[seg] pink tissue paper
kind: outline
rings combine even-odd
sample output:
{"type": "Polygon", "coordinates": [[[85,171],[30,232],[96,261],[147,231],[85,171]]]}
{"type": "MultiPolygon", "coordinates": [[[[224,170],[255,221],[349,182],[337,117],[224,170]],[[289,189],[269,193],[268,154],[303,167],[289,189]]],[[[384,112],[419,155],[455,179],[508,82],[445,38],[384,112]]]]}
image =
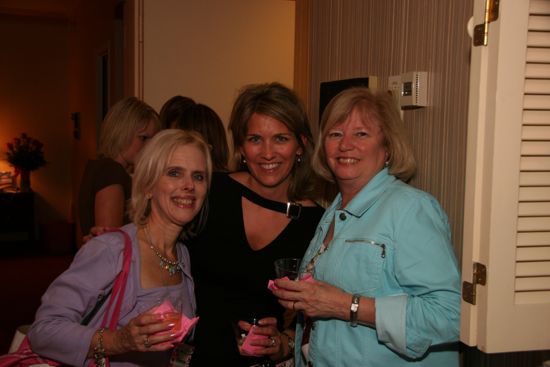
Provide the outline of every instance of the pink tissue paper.
{"type": "MultiPolygon", "coordinates": [[[[175,309],[169,300],[166,300],[161,304],[150,311],[155,314],[160,314],[164,316],[168,319],[170,318],[176,325],[168,332],[176,334],[175,339],[177,342],[181,342],[183,339],[190,331],[195,325],[198,321],[199,317],[195,317],[191,319],[188,318],[175,309]]],[[[167,333],[164,331],[160,333],[167,333]]]]}
{"type": "MultiPolygon", "coordinates": [[[[299,281],[301,281],[312,282],[314,278],[313,277],[310,273],[306,273],[299,281]]],[[[275,285],[274,281],[273,280],[269,280],[268,283],[268,289],[273,290],[271,291],[279,289],[279,287],[275,285]]],[[[285,276],[286,277],[280,278],[282,279],[289,280],[289,278],[285,276]]]]}
{"type": "Polygon", "coordinates": [[[269,338],[265,335],[256,334],[255,332],[256,326],[252,326],[248,334],[245,338],[242,346],[241,349],[246,355],[253,356],[259,356],[261,355],[257,353],[265,348],[262,346],[255,346],[250,344],[251,341],[261,340],[265,339],[269,338]]]}

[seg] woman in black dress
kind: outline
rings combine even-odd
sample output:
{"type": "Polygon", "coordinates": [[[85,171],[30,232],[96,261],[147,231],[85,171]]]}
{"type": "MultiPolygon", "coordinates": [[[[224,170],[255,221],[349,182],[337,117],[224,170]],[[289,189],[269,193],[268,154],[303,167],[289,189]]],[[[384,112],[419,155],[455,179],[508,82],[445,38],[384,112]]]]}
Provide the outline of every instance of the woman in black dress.
{"type": "MultiPolygon", "coordinates": [[[[276,278],[273,263],[277,258],[292,257],[301,258],[311,239],[324,209],[315,203],[315,176],[311,170],[312,137],[305,109],[293,91],[278,83],[246,86],[240,93],[234,105],[229,126],[233,139],[235,173],[214,173],[209,198],[209,209],[207,223],[202,233],[189,244],[200,319],[195,332],[195,350],[191,364],[195,366],[234,366],[273,365],[290,357],[293,351],[294,325],[284,321],[284,310],[267,288],[268,280],[276,278]],[[267,336],[256,342],[256,357],[244,356],[239,351],[232,326],[237,320],[259,319],[255,332],[267,336]]],[[[251,325],[241,321],[247,330],[251,325]]]]}

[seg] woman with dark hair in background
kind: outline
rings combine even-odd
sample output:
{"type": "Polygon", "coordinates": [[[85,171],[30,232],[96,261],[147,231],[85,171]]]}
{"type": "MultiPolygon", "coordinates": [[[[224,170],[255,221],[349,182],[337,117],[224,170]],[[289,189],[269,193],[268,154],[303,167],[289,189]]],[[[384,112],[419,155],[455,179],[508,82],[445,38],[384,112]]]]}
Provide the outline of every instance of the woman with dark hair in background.
{"type": "Polygon", "coordinates": [[[200,318],[195,335],[196,346],[191,365],[196,366],[246,366],[283,360],[292,355],[294,326],[283,322],[283,309],[267,288],[268,280],[275,278],[274,260],[287,257],[301,258],[324,210],[313,202],[316,198],[315,176],[310,168],[313,146],[309,123],[304,107],[293,91],[278,83],[250,85],[242,89],[233,107],[229,127],[233,140],[235,173],[214,173],[209,199],[209,213],[204,231],[189,243],[193,274],[196,284],[197,305],[200,318]],[[251,318],[259,320],[254,332],[265,337],[255,343],[256,351],[255,356],[241,355],[232,326],[238,320],[245,330],[253,326],[243,321],[251,318]]]}
{"type": "Polygon", "coordinates": [[[171,128],[172,124],[182,113],[188,106],[195,104],[195,102],[192,98],[184,96],[178,95],[171,98],[165,102],[161,109],[160,114],[160,120],[163,128],[171,128]]]}
{"type": "Polygon", "coordinates": [[[199,103],[195,103],[191,98],[180,96],[175,96],[166,102],[161,110],[161,122],[168,128],[177,128],[185,130],[191,130],[199,132],[204,138],[209,145],[211,149],[214,171],[228,171],[228,166],[229,150],[225,128],[221,119],[213,109],[206,105],[199,103]]]}

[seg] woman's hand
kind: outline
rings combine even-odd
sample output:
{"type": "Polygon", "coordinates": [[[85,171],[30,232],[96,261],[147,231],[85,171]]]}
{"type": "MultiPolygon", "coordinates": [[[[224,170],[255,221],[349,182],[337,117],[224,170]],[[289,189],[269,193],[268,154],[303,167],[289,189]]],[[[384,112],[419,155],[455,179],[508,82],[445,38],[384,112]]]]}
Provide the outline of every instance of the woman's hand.
{"type": "Polygon", "coordinates": [[[165,320],[162,315],[147,312],[135,317],[130,322],[120,329],[104,333],[104,346],[107,355],[125,353],[131,351],[139,351],[143,352],[154,351],[163,351],[173,348],[175,342],[174,335],[170,330],[176,325],[171,321],[165,320]]]}
{"type": "MultiPolygon", "coordinates": [[[[248,333],[253,326],[255,335],[262,335],[268,338],[255,339],[250,341],[250,345],[253,346],[263,348],[255,353],[266,356],[273,360],[280,360],[288,354],[288,348],[284,346],[289,344],[284,335],[280,333],[277,327],[277,319],[273,317],[267,317],[259,320],[257,325],[253,325],[245,321],[239,321],[238,324],[240,328],[248,333]]],[[[245,355],[247,354],[241,350],[241,354],[245,355]]]]}
{"type": "Polygon", "coordinates": [[[276,279],[275,284],[280,289],[272,290],[273,294],[279,298],[279,303],[286,308],[295,311],[302,311],[306,316],[314,318],[336,318],[345,320],[349,319],[349,309],[351,301],[351,295],[336,287],[324,282],[318,280],[304,281],[297,281],[281,279],[276,279]]]}

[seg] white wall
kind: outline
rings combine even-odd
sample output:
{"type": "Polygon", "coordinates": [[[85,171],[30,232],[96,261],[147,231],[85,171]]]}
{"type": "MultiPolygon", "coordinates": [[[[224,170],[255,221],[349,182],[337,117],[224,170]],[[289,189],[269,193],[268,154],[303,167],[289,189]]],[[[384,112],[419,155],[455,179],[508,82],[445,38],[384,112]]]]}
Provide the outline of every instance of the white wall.
{"type": "Polygon", "coordinates": [[[233,101],[239,88],[246,84],[253,83],[277,81],[293,87],[294,36],[295,1],[276,0],[144,0],[144,100],[158,110],[166,100],[177,94],[189,96],[212,107],[227,125],[233,101]]]}

